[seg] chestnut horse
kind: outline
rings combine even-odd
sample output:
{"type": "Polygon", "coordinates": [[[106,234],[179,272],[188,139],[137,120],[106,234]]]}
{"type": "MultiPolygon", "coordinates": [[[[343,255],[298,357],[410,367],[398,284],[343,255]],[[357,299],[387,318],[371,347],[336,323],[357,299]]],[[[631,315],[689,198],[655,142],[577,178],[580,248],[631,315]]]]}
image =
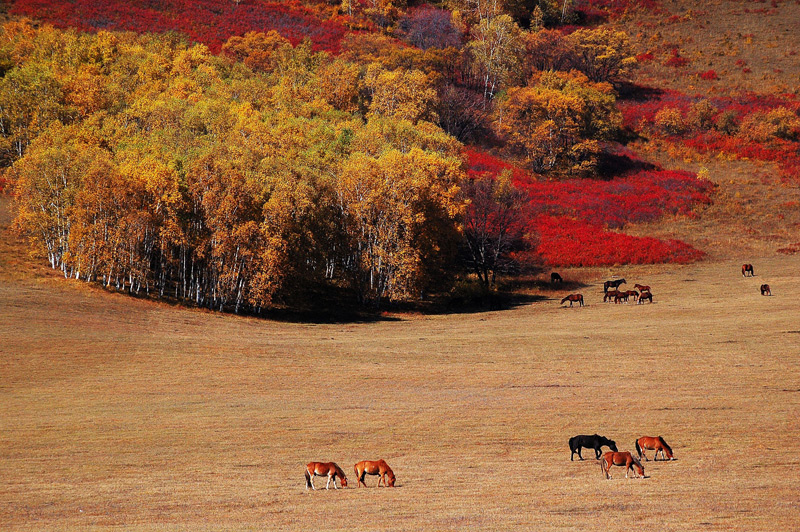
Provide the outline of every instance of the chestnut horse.
{"type": "Polygon", "coordinates": [[[556,272],[552,272],[551,275],[551,283],[555,284],[556,283],[563,283],[563,278],[556,272]]]}
{"type": "Polygon", "coordinates": [[[646,298],[651,304],[653,301],[652,294],[649,292],[642,292],[639,297],[638,304],[642,304],[646,298]]]}
{"type": "Polygon", "coordinates": [[[665,460],[674,460],[671,447],[669,446],[661,436],[655,437],[649,437],[645,436],[638,439],[635,443],[636,451],[640,458],[644,457],[646,461],[648,460],[644,451],[647,450],[655,450],[654,461],[657,461],[657,457],[660,452],[665,460]]]}
{"type": "Polygon", "coordinates": [[[628,292],[620,291],[616,291],[616,294],[614,298],[614,303],[617,304],[621,302],[622,301],[628,302],[629,297],[628,292]]]}
{"type": "Polygon", "coordinates": [[[761,292],[761,295],[771,296],[771,290],[768,284],[762,284],[760,288],[761,292]]]}
{"type": "Polygon", "coordinates": [[[649,285],[642,285],[637,283],[637,284],[634,285],[634,288],[639,290],[641,292],[645,292],[645,291],[649,292],[651,290],[649,285]]]}
{"type": "Polygon", "coordinates": [[[754,276],[754,272],[753,265],[751,264],[743,264],[742,267],[742,273],[743,277],[744,277],[748,276],[746,275],[749,271],[751,277],[754,276]]]}
{"type": "Polygon", "coordinates": [[[622,293],[616,289],[606,292],[604,295],[603,301],[606,302],[616,298],[618,294],[622,293]]]}
{"type": "Polygon", "coordinates": [[[570,294],[561,300],[561,304],[568,301],[570,302],[570,307],[572,307],[574,302],[579,302],[579,306],[584,306],[584,302],[582,294],[570,294]]]}
{"type": "Polygon", "coordinates": [[[326,485],[326,489],[329,489],[330,482],[333,481],[335,490],[339,488],[336,485],[336,476],[340,478],[341,485],[343,488],[347,486],[347,480],[343,471],[336,463],[332,462],[325,463],[319,462],[311,462],[307,464],[305,473],[306,485],[306,489],[310,488],[314,491],[313,478],[315,476],[327,476],[328,480],[326,485]]]}
{"type": "Polygon", "coordinates": [[[361,461],[354,465],[354,469],[358,482],[357,486],[364,484],[365,488],[367,486],[364,480],[365,475],[379,475],[377,487],[383,481],[385,487],[394,487],[396,478],[392,470],[385,461],[382,459],[377,461],[361,461]],[[388,485],[387,483],[388,476],[388,485]]]}
{"type": "Polygon", "coordinates": [[[626,284],[626,280],[624,278],[622,279],[610,281],[605,281],[604,286],[604,292],[608,292],[609,288],[611,288],[618,289],[621,284],[626,284]]]}
{"type": "Polygon", "coordinates": [[[633,472],[638,477],[644,478],[644,469],[640,461],[629,452],[619,452],[609,451],[604,454],[600,463],[601,469],[605,475],[606,479],[611,479],[610,468],[613,465],[626,467],[626,478],[628,478],[628,470],[633,471],[634,466],[637,470],[633,472]]]}

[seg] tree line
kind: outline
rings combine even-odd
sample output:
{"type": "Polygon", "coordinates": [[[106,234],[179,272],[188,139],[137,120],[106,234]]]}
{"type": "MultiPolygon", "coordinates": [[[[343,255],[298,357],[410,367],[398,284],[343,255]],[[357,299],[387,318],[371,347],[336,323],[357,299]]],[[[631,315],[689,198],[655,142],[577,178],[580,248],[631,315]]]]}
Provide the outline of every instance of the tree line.
{"type": "Polygon", "coordinates": [[[567,36],[545,29],[524,32],[503,10],[478,1],[479,10],[449,11],[431,8],[400,18],[394,31],[408,40],[428,38],[417,47],[399,46],[397,39],[378,33],[351,34],[343,39],[339,56],[314,50],[308,41],[294,46],[275,31],[228,38],[218,55],[176,34],[82,33],[19,21],[3,25],[0,46],[0,160],[19,200],[18,226],[52,265],[70,277],[138,293],[170,297],[211,308],[254,311],[301,296],[312,287],[340,287],[354,292],[363,304],[414,298],[422,291],[441,290],[465,262],[488,285],[518,240],[507,237],[525,200],[505,182],[466,180],[461,141],[489,133],[535,171],[591,174],[603,139],[613,136],[620,123],[612,84],[631,67],[625,35],[584,29],[567,36]]]}

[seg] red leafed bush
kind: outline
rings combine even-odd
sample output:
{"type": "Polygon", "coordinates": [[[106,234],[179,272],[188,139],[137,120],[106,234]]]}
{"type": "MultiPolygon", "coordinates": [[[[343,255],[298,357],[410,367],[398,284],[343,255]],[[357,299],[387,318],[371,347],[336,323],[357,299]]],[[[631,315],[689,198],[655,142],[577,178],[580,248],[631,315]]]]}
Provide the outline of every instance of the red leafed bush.
{"type": "Polygon", "coordinates": [[[682,242],[675,240],[664,241],[649,237],[637,237],[605,230],[602,226],[562,216],[540,216],[533,220],[532,226],[538,236],[537,252],[549,266],[601,266],[619,264],[688,263],[701,259],[704,253],[682,242]]]}
{"type": "Polygon", "coordinates": [[[654,60],[654,54],[650,52],[645,52],[647,53],[641,53],[637,55],[636,56],[637,61],[641,63],[646,62],[648,62],[654,60]]]}
{"type": "Polygon", "coordinates": [[[699,74],[700,79],[711,80],[715,80],[719,79],[717,74],[715,70],[711,69],[711,70],[706,71],[699,74]]]}
{"type": "MultiPolygon", "coordinates": [[[[683,171],[639,170],[608,181],[577,179],[562,181],[538,181],[529,174],[491,155],[470,149],[466,151],[469,177],[495,176],[504,171],[510,171],[514,185],[527,193],[528,203],[525,210],[529,232],[536,241],[534,254],[544,259],[548,264],[581,266],[624,263],[687,262],[701,257],[702,253],[687,245],[676,241],[665,242],[651,238],[639,238],[608,231],[607,228],[621,228],[629,223],[654,221],[667,214],[682,214],[693,215],[692,209],[696,205],[710,202],[711,183],[699,180],[695,174],[683,171]],[[603,240],[608,240],[612,247],[599,253],[603,240]]],[[[527,253],[517,255],[517,260],[526,261],[532,260],[527,253]]],[[[630,162],[633,169],[639,167],[645,162],[638,160],[630,162]]],[[[628,150],[619,150],[619,156],[625,156],[628,150]]]]}
{"type": "Polygon", "coordinates": [[[158,33],[172,31],[182,33],[193,41],[205,43],[215,54],[230,36],[243,34],[249,31],[267,32],[274,29],[295,45],[307,36],[312,42],[315,50],[324,50],[334,53],[339,51],[339,43],[347,31],[345,27],[333,21],[318,19],[312,11],[297,2],[267,2],[260,0],[244,0],[238,3],[231,0],[151,0],[147,2],[133,2],[121,0],[16,0],[11,7],[10,13],[44,21],[60,28],[72,27],[85,31],[93,31],[103,29],[158,33]]]}

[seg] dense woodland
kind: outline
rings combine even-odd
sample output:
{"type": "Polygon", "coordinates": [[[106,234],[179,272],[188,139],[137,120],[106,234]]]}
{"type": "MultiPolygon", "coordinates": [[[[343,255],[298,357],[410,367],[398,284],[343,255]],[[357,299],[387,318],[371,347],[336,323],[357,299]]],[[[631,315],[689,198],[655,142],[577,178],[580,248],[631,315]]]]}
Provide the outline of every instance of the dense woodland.
{"type": "Polygon", "coordinates": [[[418,298],[420,293],[446,291],[458,276],[472,274],[489,287],[499,274],[536,265],[586,265],[697,260],[703,253],[681,242],[632,237],[612,230],[669,214],[693,216],[696,205],[710,202],[711,184],[690,173],[667,171],[638,157],[617,143],[632,133],[626,123],[672,138],[700,129],[716,139],[735,138],[739,130],[763,136],[762,143],[795,142],[799,130],[796,104],[783,101],[761,111],[774,129],[748,127],[745,112],[725,115],[715,102],[690,100],[674,111],[619,105],[620,90],[637,61],[626,34],[596,24],[620,10],[637,7],[623,2],[456,0],[424,5],[374,0],[274,4],[256,1],[152,2],[141,8],[122,2],[40,2],[21,0],[12,5],[0,39],[0,163],[20,206],[17,224],[36,250],[64,275],[139,294],[164,296],[213,308],[254,311],[307,298],[318,289],[342,289],[365,304],[418,298]]]}

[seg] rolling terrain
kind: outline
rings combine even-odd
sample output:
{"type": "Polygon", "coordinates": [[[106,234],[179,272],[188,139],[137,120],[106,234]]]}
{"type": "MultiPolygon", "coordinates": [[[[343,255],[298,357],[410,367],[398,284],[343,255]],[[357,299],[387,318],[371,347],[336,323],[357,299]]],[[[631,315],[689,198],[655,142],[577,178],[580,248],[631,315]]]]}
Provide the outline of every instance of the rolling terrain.
{"type": "Polygon", "coordinates": [[[372,323],[323,324],[279,322],[224,315],[135,299],[66,281],[28,264],[9,231],[8,200],[4,200],[0,317],[2,433],[0,528],[12,530],[254,530],[258,529],[403,530],[629,528],[633,525],[668,530],[771,530],[799,526],[800,460],[792,442],[799,430],[800,385],[798,378],[800,259],[796,255],[752,257],[756,278],[741,278],[740,261],[718,260],[688,265],[564,271],[566,279],[585,283],[586,308],[559,307],[562,291],[540,291],[546,300],[507,311],[433,316],[403,315],[372,323]],[[645,462],[646,480],[625,479],[618,467],[613,480],[605,481],[595,460],[569,462],[567,439],[575,434],[597,432],[616,440],[620,450],[632,450],[635,437],[661,434],[674,449],[676,462],[645,462]],[[384,457],[397,473],[397,488],[363,489],[306,492],[303,467],[310,460],[337,461],[350,476],[355,461],[384,457]],[[612,273],[653,286],[654,305],[603,305],[601,281],[612,273]],[[767,281],[774,296],[759,296],[758,286],[767,281]]]}

